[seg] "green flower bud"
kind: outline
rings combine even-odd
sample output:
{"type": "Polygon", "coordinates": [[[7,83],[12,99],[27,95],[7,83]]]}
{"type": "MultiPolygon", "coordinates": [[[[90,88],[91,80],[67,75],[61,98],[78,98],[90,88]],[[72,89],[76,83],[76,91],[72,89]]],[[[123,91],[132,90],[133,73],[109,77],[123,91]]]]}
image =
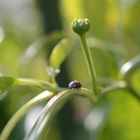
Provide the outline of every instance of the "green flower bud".
{"type": "Polygon", "coordinates": [[[80,35],[86,33],[90,28],[90,24],[88,19],[75,19],[72,23],[72,27],[73,31],[80,35]]]}

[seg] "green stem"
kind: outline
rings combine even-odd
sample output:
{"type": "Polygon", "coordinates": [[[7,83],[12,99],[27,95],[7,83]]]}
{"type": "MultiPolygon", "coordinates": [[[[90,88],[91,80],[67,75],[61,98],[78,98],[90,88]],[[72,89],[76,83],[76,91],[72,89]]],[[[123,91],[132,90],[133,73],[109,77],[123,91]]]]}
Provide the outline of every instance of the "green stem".
{"type": "Polygon", "coordinates": [[[123,81],[118,81],[120,82],[117,82],[112,85],[108,86],[101,91],[101,96],[99,97],[101,97],[112,92],[114,92],[118,90],[123,90],[121,89],[125,90],[129,90],[128,89],[127,83],[123,81]]]}
{"type": "Polygon", "coordinates": [[[116,92],[118,90],[123,90],[127,91],[133,96],[140,102],[140,96],[132,87],[127,84],[128,83],[124,81],[120,81],[115,83],[114,84],[103,89],[101,92],[100,98],[101,98],[108,94],[112,92],[116,92]]]}
{"type": "Polygon", "coordinates": [[[88,47],[86,39],[85,34],[81,34],[80,37],[82,44],[83,47],[82,48],[86,62],[88,66],[88,70],[90,75],[90,77],[92,81],[92,90],[95,95],[98,95],[99,94],[98,91],[96,79],[96,74],[94,65],[91,53],[89,47],[88,47]]]}
{"type": "Polygon", "coordinates": [[[34,86],[38,87],[44,90],[47,90],[45,89],[56,92],[58,87],[55,85],[51,83],[41,80],[31,79],[21,78],[17,78],[14,83],[14,85],[21,85],[34,86]]]}
{"type": "Polygon", "coordinates": [[[9,121],[4,128],[0,136],[0,140],[8,140],[8,139],[10,135],[10,134],[16,125],[27,112],[28,110],[34,106],[39,103],[47,100],[51,98],[51,97],[55,94],[51,92],[46,90],[46,91],[43,92],[32,99],[23,105],[14,115],[9,121]]]}

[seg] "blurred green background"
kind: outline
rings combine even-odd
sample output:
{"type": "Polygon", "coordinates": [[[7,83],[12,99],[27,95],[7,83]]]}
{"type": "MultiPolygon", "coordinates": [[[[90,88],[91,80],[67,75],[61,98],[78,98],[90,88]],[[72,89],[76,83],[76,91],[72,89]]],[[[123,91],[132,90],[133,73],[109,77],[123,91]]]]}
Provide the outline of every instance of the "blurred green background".
{"type": "MultiPolygon", "coordinates": [[[[70,40],[72,49],[71,53],[61,67],[61,72],[56,78],[59,85],[63,87],[67,87],[69,81],[76,79],[81,81],[83,87],[90,88],[90,84],[85,63],[82,55],[79,41],[76,35],[71,31],[71,21],[76,18],[89,18],[91,23],[91,29],[87,35],[95,63],[96,70],[98,78],[104,78],[106,77],[117,81],[120,67],[127,61],[140,54],[140,20],[139,16],[140,10],[140,0],[55,0],[41,0],[31,1],[13,0],[12,2],[8,0],[1,0],[0,3],[0,75],[3,75],[15,77],[24,77],[48,80],[47,65],[48,67],[48,59],[52,49],[55,45],[62,37],[66,37],[70,40]],[[36,46],[37,53],[34,58],[31,54],[27,56],[27,50],[30,45],[36,46]],[[32,44],[37,42],[37,45],[32,44]]],[[[110,94],[104,98],[92,109],[87,100],[79,98],[75,98],[71,100],[65,105],[56,118],[54,123],[50,131],[49,136],[49,140],[122,140],[140,140],[140,117],[139,102],[127,92],[119,91],[116,93],[110,94]]],[[[14,113],[19,108],[28,100],[39,92],[27,87],[16,87],[9,91],[11,93],[4,99],[0,103],[0,131],[2,129],[8,120],[14,113]]],[[[27,117],[25,117],[15,129],[10,139],[13,140],[20,140],[27,131],[26,125],[27,117]]],[[[137,71],[134,77],[134,86],[139,92],[140,82],[140,71],[137,71]]],[[[33,49],[30,53],[34,53],[33,49]]]]}

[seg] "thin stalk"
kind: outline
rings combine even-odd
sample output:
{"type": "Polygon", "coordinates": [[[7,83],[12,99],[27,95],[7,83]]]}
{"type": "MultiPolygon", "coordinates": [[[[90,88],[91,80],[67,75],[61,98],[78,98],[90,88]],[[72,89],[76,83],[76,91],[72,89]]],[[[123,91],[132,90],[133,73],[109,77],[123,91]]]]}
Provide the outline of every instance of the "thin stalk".
{"type": "Polygon", "coordinates": [[[108,94],[112,92],[114,92],[118,90],[124,90],[128,92],[132,95],[140,102],[140,97],[139,93],[136,92],[131,86],[126,83],[128,82],[123,81],[119,81],[115,83],[114,84],[107,87],[102,90],[101,91],[101,96],[100,94],[99,98],[103,97],[108,94]]]}
{"type": "Polygon", "coordinates": [[[119,81],[111,85],[106,87],[102,90],[101,91],[101,96],[99,97],[102,97],[112,92],[114,92],[118,90],[126,90],[127,91],[128,90],[128,86],[126,82],[124,81],[119,81]]]}
{"type": "Polygon", "coordinates": [[[99,94],[98,91],[96,79],[96,74],[94,64],[90,50],[87,44],[87,43],[86,39],[85,34],[81,34],[80,37],[81,41],[83,48],[82,46],[82,51],[83,51],[86,62],[88,66],[88,70],[90,75],[90,77],[92,81],[92,90],[95,95],[98,95],[99,94]]]}
{"type": "Polygon", "coordinates": [[[30,79],[22,78],[17,78],[14,83],[15,87],[17,85],[21,85],[34,86],[38,87],[44,90],[47,90],[45,89],[56,92],[57,88],[56,86],[51,83],[41,80],[30,79]]]}
{"type": "Polygon", "coordinates": [[[0,136],[0,140],[8,140],[9,137],[12,131],[16,125],[21,119],[29,110],[30,109],[34,106],[39,103],[47,100],[51,98],[54,94],[55,93],[46,90],[46,91],[43,92],[36,96],[32,99],[23,105],[14,115],[9,121],[4,128],[0,136]]]}

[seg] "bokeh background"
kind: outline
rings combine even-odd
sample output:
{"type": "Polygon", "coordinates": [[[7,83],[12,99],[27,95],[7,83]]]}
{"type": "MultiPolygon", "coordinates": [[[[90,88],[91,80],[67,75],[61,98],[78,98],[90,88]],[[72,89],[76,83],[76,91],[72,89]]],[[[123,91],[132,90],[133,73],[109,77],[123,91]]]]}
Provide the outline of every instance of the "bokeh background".
{"type": "MultiPolygon", "coordinates": [[[[67,37],[71,42],[72,51],[60,68],[61,72],[56,78],[59,85],[66,88],[70,80],[79,79],[84,87],[90,88],[90,82],[80,46],[78,38],[71,30],[71,21],[76,18],[89,18],[91,23],[91,28],[87,36],[91,49],[95,63],[96,70],[98,78],[105,79],[107,78],[115,80],[119,79],[119,70],[124,63],[136,56],[140,54],[140,20],[139,16],[140,10],[140,0],[57,0],[38,0],[34,1],[22,0],[1,0],[0,3],[0,75],[19,77],[34,78],[44,80],[48,80],[49,78],[47,71],[48,59],[52,49],[61,38],[67,37]],[[27,50],[32,45],[34,49],[30,50],[28,55],[27,50]]],[[[90,103],[84,99],[74,98],[67,103],[56,117],[49,134],[49,139],[52,140],[120,140],[140,140],[140,117],[139,102],[132,96],[128,93],[119,91],[116,93],[110,94],[103,99],[92,109],[90,103]]],[[[39,92],[35,90],[25,86],[21,87],[16,87],[9,91],[11,93],[4,99],[0,101],[0,131],[2,129],[8,120],[14,113],[19,108],[28,100],[39,92]]],[[[18,125],[9,140],[21,140],[28,129],[28,118],[31,113],[29,113],[18,125]]],[[[134,86],[138,92],[140,90],[140,71],[137,71],[134,77],[134,86]]]]}

